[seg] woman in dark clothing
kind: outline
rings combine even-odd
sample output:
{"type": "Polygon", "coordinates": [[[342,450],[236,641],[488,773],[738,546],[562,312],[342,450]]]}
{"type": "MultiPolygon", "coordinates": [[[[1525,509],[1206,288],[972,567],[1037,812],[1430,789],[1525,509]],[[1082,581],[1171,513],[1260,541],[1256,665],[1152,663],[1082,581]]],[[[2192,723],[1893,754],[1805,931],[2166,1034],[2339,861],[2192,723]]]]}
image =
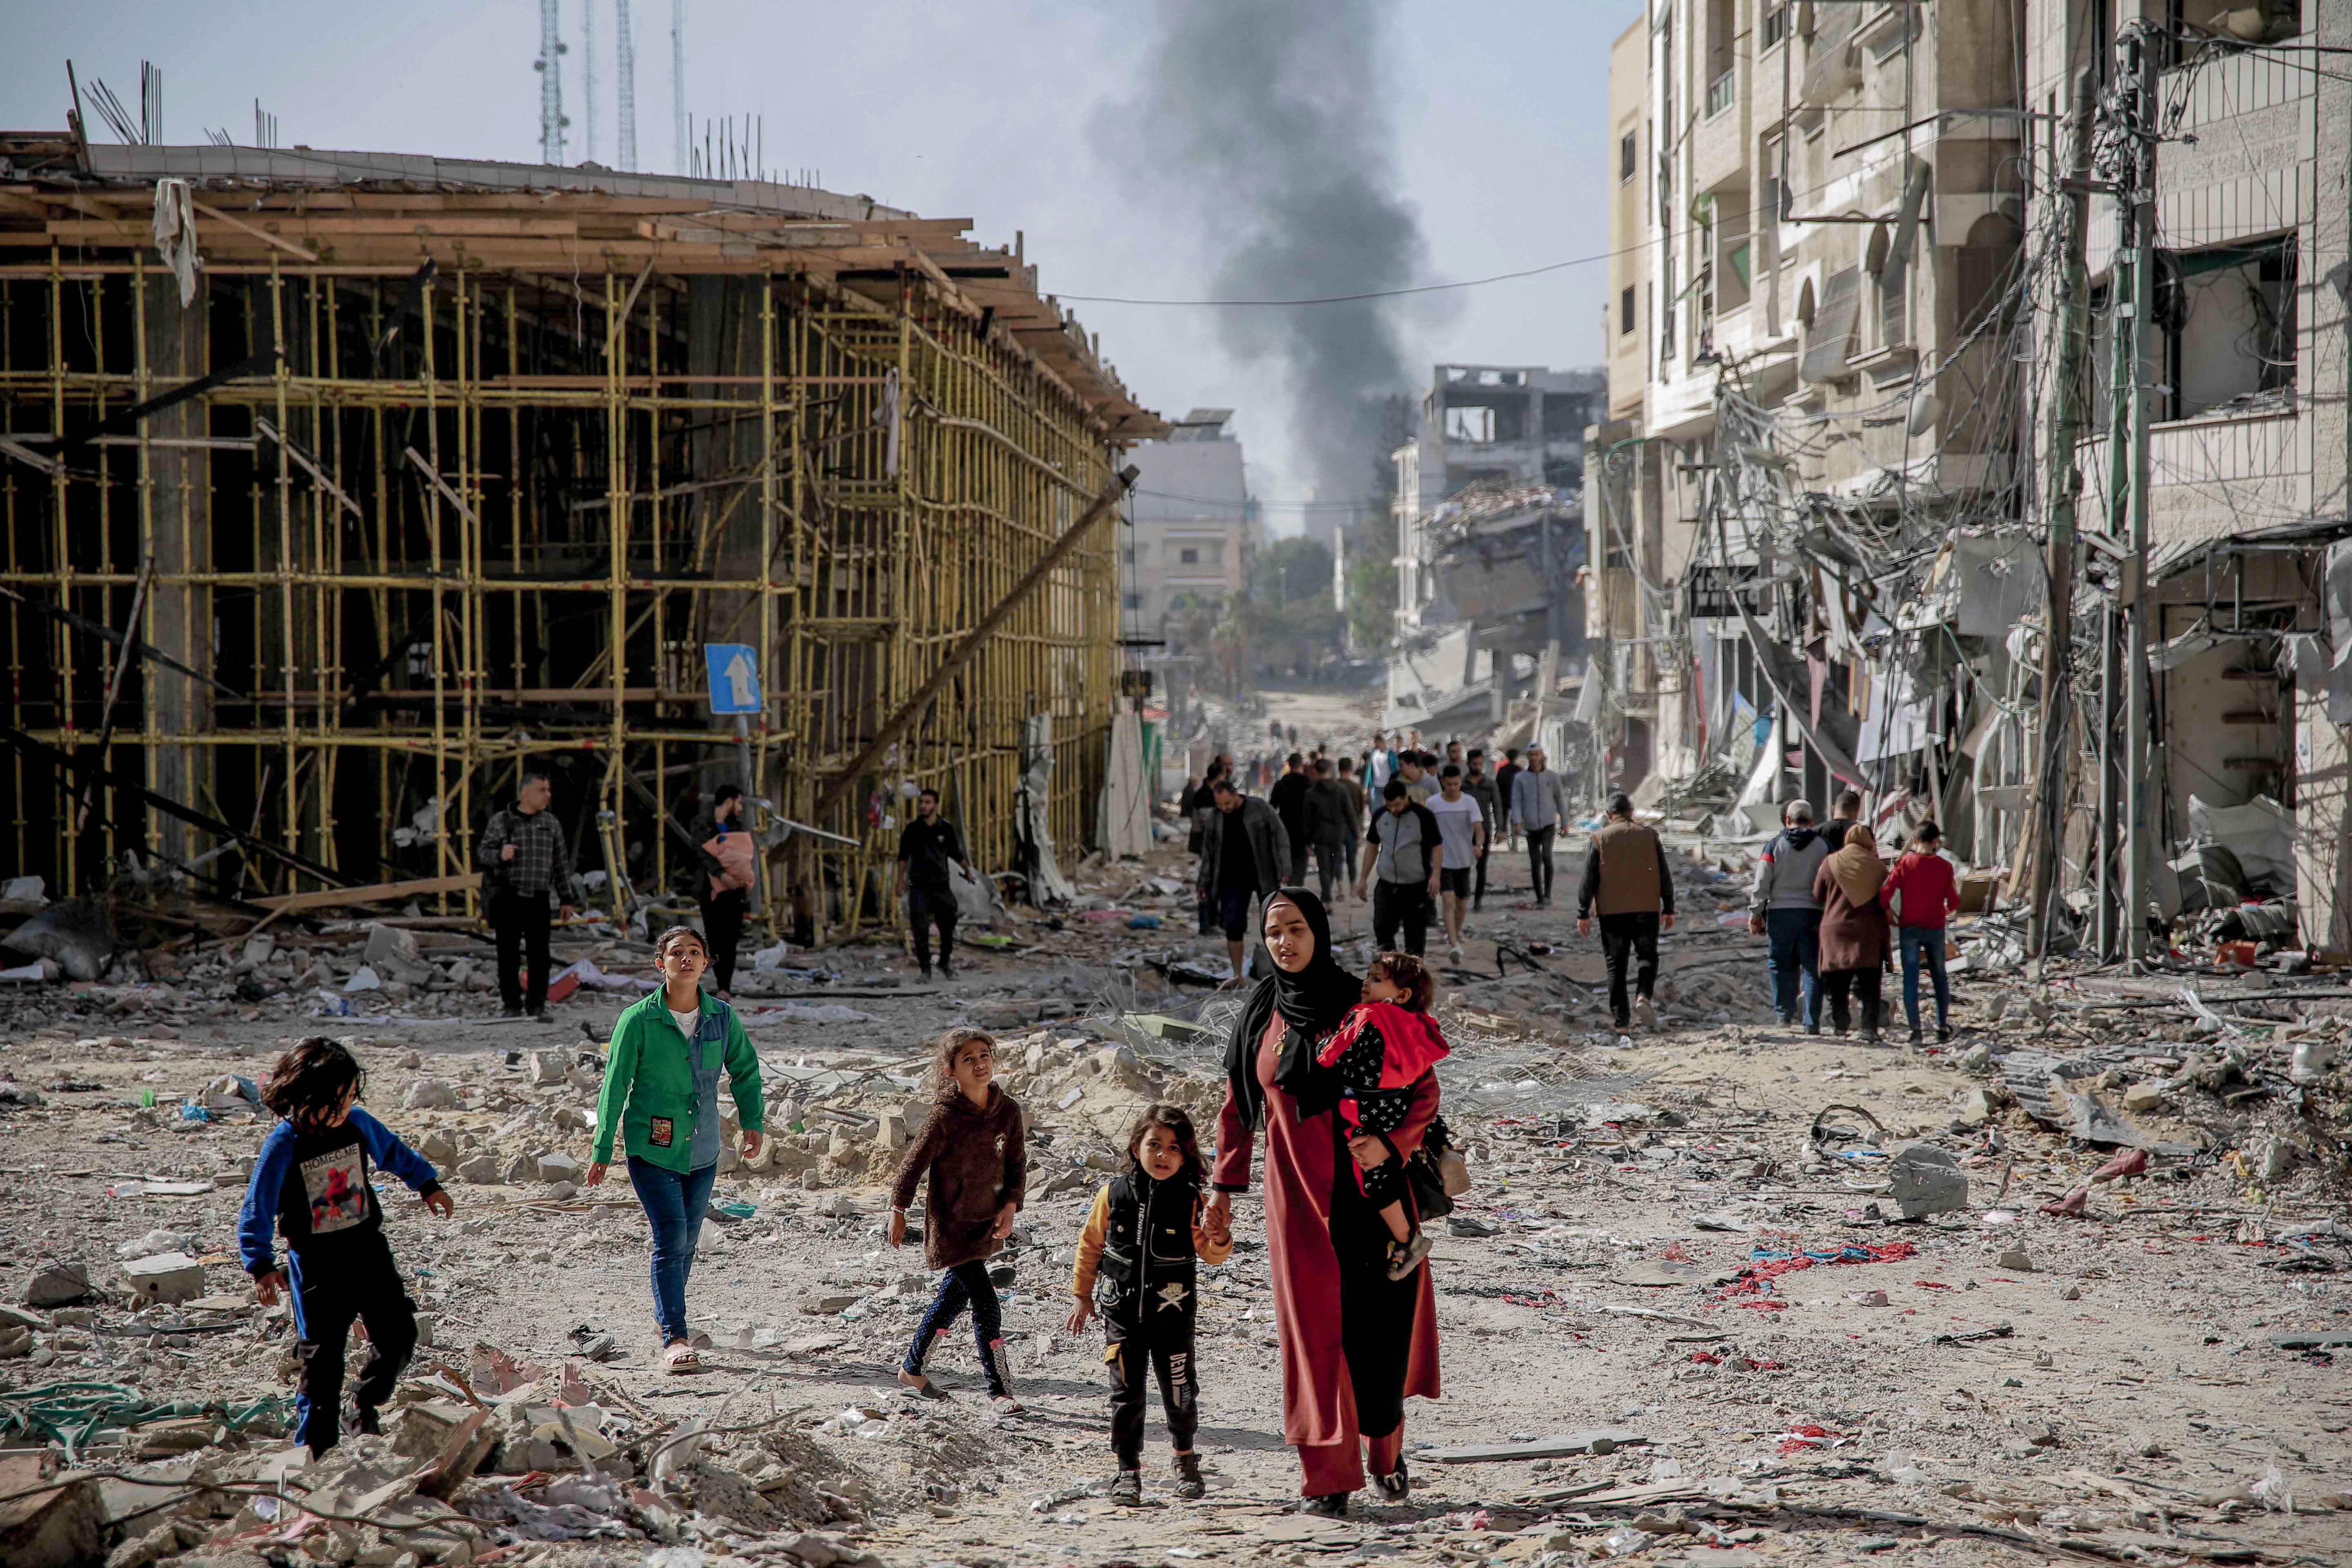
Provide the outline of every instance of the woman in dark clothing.
{"type": "Polygon", "coordinates": [[[1819,975],[1836,1034],[1844,1035],[1850,1025],[1849,994],[1859,998],[1862,1009],[1862,1041],[1874,1045],[1879,1039],[1883,1006],[1880,973],[1888,960],[1888,927],[1881,896],[1887,872],[1868,826],[1857,823],[1847,830],[1843,847],[1825,858],[1817,871],[1812,892],[1823,907],[1819,934],[1819,975]]]}
{"type": "Polygon", "coordinates": [[[1345,1140],[1337,1111],[1341,1084],[1337,1072],[1316,1062],[1317,1047],[1360,1000],[1360,983],[1333,960],[1328,916],[1319,900],[1304,889],[1284,888],[1267,901],[1264,930],[1275,972],[1254,988],[1227,1049],[1228,1095],[1221,1115],[1208,1222],[1218,1228],[1230,1224],[1231,1194],[1247,1189],[1254,1143],[1262,1131],[1265,1144],[1265,1220],[1282,1352],[1286,1440],[1299,1452],[1305,1510],[1329,1516],[1345,1514],[1348,1494],[1362,1485],[1368,1467],[1383,1498],[1401,1501],[1410,1489],[1403,1452],[1403,1397],[1440,1393],[1433,1290],[1426,1265],[1392,1282],[1385,1268],[1386,1227],[1356,1180],[1355,1164],[1376,1165],[1418,1145],[1437,1110],[1439,1092],[1433,1074],[1420,1079],[1402,1123],[1387,1135],[1345,1140]]]}
{"type": "Polygon", "coordinates": [[[746,917],[751,879],[738,867],[729,867],[709,846],[730,834],[746,835],[741,843],[751,843],[743,821],[743,791],[732,784],[718,787],[709,807],[698,815],[689,832],[698,860],[694,894],[703,920],[713,982],[718,994],[730,1002],[740,942],[746,917]]]}

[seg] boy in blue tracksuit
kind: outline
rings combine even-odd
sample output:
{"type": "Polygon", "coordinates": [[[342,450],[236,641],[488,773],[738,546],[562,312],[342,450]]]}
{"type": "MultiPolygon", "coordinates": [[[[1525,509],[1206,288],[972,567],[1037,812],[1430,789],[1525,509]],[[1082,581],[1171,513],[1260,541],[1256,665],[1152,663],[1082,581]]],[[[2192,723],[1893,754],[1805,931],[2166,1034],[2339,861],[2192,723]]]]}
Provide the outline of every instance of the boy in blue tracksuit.
{"type": "Polygon", "coordinates": [[[404,1181],[435,1214],[447,1218],[453,1207],[431,1164],[367,1112],[355,1109],[365,1078],[349,1051],[327,1037],[302,1040],[277,1063],[263,1091],[264,1103],[284,1119],[264,1141],[239,1221],[240,1255],[263,1305],[274,1305],[282,1290],[289,1296],[301,1367],[296,1435],[317,1458],[339,1441],[345,1343],[354,1318],[364,1322],[372,1352],[352,1391],[352,1422],[362,1434],[380,1432],[377,1415],[416,1345],[415,1313],[382,1230],[382,1212],[369,1180],[372,1163],[404,1181]],[[281,1231],[288,1241],[288,1268],[278,1268],[273,1236],[281,1231]]]}

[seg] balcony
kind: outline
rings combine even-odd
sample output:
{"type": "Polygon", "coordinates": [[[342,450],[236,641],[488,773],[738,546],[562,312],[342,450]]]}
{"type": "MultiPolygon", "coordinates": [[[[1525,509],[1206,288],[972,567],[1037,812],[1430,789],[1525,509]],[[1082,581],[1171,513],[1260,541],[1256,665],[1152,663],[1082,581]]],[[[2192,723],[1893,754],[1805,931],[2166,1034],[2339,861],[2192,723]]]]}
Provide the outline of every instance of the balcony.
{"type": "Polygon", "coordinates": [[[1736,80],[1736,69],[1727,69],[1708,83],[1706,94],[1705,116],[1710,119],[1730,108],[1737,101],[1736,80]]]}

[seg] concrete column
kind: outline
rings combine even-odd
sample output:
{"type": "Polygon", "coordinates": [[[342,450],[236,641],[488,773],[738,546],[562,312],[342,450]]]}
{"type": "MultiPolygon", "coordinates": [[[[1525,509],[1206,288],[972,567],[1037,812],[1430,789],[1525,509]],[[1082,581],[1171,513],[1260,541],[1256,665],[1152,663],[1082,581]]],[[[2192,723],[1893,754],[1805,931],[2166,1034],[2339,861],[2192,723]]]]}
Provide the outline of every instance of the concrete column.
{"type": "MultiPolygon", "coordinates": [[[[184,581],[187,574],[206,572],[213,564],[210,453],[204,448],[150,446],[143,451],[142,533],[155,565],[143,636],[156,647],[198,670],[214,669],[213,591],[184,581]]],[[[175,671],[151,663],[142,669],[140,686],[147,694],[146,729],[159,739],[146,745],[147,786],[166,798],[204,810],[213,784],[211,748],[173,742],[171,738],[202,735],[215,727],[212,689],[175,671]]],[[[199,272],[194,300],[183,307],[176,278],[163,272],[144,279],[142,358],[146,397],[209,371],[208,282],[199,272]]],[[[141,429],[150,438],[202,437],[210,433],[207,399],[190,399],[147,418],[141,429]]],[[[150,813],[149,841],[169,858],[184,861],[210,847],[209,837],[172,816],[150,813]]],[[[126,730],[134,721],[126,713],[121,721],[126,730]]]]}

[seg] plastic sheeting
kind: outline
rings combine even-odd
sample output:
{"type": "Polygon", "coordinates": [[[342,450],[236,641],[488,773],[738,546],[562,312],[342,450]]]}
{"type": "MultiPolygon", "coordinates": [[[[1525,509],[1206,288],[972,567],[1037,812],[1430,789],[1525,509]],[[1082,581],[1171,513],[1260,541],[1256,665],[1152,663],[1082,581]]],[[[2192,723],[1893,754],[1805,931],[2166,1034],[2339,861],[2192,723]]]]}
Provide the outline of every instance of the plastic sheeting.
{"type": "Polygon", "coordinates": [[[2242,869],[2247,885],[2242,891],[2293,899],[2297,891],[2294,853],[2297,832],[2294,815],[2265,795],[2240,806],[2211,806],[2192,795],[2188,808],[2191,845],[2218,845],[2228,849],[2242,869]]]}
{"type": "Polygon", "coordinates": [[[1110,859],[1142,858],[1152,847],[1150,784],[1146,775],[1141,718],[1131,710],[1115,714],[1110,731],[1108,763],[1099,811],[1099,847],[1110,859]]]}
{"type": "Polygon", "coordinates": [[[1030,856],[1031,904],[1041,905],[1048,900],[1069,901],[1076,896],[1075,887],[1059,872],[1050,821],[1050,787],[1055,761],[1050,714],[1036,714],[1024,721],[1024,771],[1017,793],[1022,837],[1030,856]]]}

